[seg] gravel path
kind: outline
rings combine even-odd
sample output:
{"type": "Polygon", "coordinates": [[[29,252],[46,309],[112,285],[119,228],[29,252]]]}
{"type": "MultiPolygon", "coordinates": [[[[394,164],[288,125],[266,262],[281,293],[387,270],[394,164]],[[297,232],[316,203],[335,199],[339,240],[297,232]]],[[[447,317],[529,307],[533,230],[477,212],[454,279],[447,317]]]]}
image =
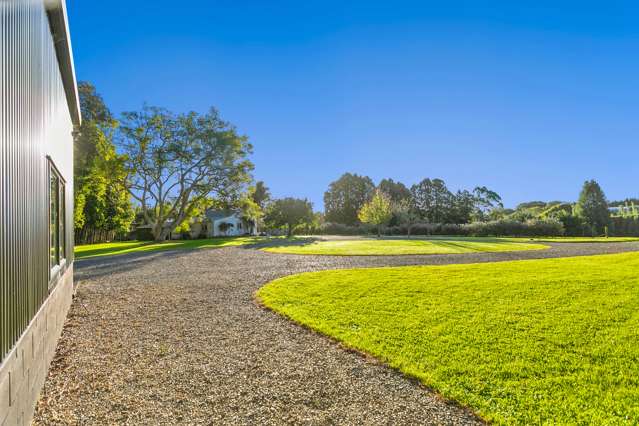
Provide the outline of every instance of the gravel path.
{"type": "Polygon", "coordinates": [[[73,305],[37,409],[35,422],[43,424],[293,424],[474,424],[482,422],[467,410],[445,400],[417,383],[367,357],[343,349],[330,340],[294,324],[256,305],[252,295],[258,288],[275,278],[303,271],[355,267],[482,262],[639,251],[639,243],[593,244],[563,244],[552,244],[551,250],[426,256],[358,257],[303,256],[273,254],[245,248],[233,248],[136,254],[76,261],[76,279],[79,283],[77,301],[73,305]]]}

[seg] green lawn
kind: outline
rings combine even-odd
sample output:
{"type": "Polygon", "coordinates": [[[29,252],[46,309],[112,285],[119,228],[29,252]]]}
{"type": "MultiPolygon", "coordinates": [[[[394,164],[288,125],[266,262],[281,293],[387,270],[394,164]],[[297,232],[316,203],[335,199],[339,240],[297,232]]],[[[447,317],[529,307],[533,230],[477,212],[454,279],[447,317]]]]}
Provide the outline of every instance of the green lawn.
{"type": "Polygon", "coordinates": [[[280,253],[314,255],[413,255],[450,254],[476,252],[491,252],[544,249],[549,248],[542,244],[493,238],[469,238],[447,237],[445,238],[421,239],[366,239],[311,241],[305,244],[287,244],[279,246],[267,247],[262,249],[269,252],[280,253]]]}
{"type": "Polygon", "coordinates": [[[259,290],[257,296],[268,307],[354,348],[367,352],[435,389],[443,395],[470,407],[486,419],[507,424],[639,424],[639,253],[546,260],[517,261],[483,264],[343,270],[300,274],[276,280],[259,290]]]}
{"type": "Polygon", "coordinates": [[[87,245],[81,245],[75,246],[75,258],[82,258],[139,252],[181,249],[218,248],[222,247],[235,246],[258,243],[264,240],[264,238],[256,237],[230,237],[226,238],[218,238],[191,240],[186,240],[170,241],[159,243],[144,241],[129,241],[87,245]]]}
{"type": "Polygon", "coordinates": [[[531,238],[523,239],[525,238],[513,239],[514,240],[518,240],[523,241],[523,240],[539,242],[580,243],[607,243],[630,242],[639,241],[638,237],[569,237],[540,237],[536,238],[531,238]]]}

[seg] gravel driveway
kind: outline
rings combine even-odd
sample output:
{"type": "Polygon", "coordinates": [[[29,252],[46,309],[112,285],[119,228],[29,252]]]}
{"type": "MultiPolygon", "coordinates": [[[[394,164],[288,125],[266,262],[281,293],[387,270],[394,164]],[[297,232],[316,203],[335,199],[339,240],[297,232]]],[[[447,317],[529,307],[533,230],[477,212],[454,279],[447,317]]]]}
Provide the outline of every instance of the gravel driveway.
{"type": "Polygon", "coordinates": [[[593,244],[552,244],[551,250],[425,256],[359,257],[299,256],[266,253],[252,249],[236,248],[135,254],[75,261],[78,299],[72,308],[36,412],[35,422],[43,424],[277,424],[300,423],[327,424],[474,424],[482,421],[467,410],[445,400],[416,382],[364,356],[343,349],[335,343],[256,305],[253,295],[258,288],[277,277],[304,271],[354,267],[425,264],[463,263],[639,251],[639,243],[593,244]]]}

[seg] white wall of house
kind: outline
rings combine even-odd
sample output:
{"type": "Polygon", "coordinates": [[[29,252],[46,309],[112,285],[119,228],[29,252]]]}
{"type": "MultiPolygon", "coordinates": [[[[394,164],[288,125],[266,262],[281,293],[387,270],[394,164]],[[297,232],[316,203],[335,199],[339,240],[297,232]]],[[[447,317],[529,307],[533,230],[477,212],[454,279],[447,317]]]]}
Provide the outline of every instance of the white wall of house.
{"type": "Polygon", "coordinates": [[[243,235],[247,232],[243,227],[242,220],[238,217],[234,215],[231,216],[215,220],[212,228],[213,236],[236,236],[243,235]],[[223,223],[229,223],[233,225],[233,226],[224,232],[221,231],[219,227],[223,223]]]}
{"type": "Polygon", "coordinates": [[[214,237],[223,236],[240,236],[244,235],[249,234],[255,235],[255,229],[242,221],[240,217],[236,215],[232,215],[230,216],[213,221],[213,225],[209,231],[209,235],[214,237]],[[225,232],[222,232],[219,227],[223,223],[230,223],[234,225],[225,232]]]}

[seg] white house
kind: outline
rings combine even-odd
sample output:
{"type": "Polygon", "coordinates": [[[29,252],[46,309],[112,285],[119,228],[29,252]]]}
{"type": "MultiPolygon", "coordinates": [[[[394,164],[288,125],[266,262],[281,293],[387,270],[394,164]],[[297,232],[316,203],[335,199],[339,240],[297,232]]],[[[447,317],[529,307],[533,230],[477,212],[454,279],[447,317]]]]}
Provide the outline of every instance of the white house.
{"type": "Polygon", "coordinates": [[[227,236],[256,235],[258,234],[257,226],[254,222],[243,219],[240,211],[230,210],[207,210],[206,214],[207,224],[206,228],[208,237],[227,236]]]}

